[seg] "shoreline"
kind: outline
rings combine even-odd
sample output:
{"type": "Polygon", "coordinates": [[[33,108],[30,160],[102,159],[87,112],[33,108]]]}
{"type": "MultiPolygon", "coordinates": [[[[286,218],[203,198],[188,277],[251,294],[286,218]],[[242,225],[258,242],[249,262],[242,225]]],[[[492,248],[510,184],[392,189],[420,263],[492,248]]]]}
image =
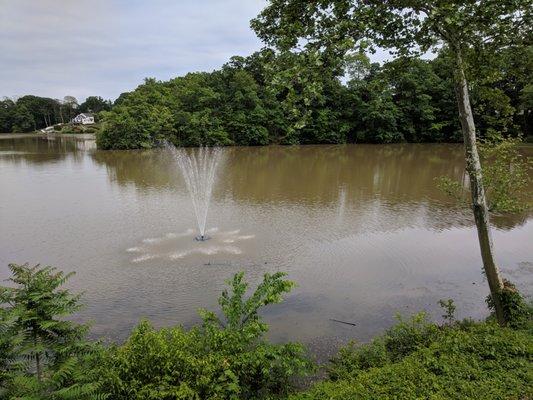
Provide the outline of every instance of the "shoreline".
{"type": "Polygon", "coordinates": [[[68,133],[64,134],[60,133],[42,133],[39,132],[35,133],[0,133],[0,139],[28,138],[39,137],[57,137],[74,138],[88,140],[96,140],[96,135],[87,133],[81,134],[76,134],[68,133]]]}

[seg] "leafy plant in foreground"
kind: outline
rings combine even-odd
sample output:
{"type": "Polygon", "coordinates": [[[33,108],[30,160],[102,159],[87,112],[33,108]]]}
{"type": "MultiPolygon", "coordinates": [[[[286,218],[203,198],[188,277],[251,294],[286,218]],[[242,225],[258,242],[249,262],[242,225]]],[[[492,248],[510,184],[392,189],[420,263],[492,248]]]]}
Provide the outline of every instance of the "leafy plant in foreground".
{"type": "Polygon", "coordinates": [[[90,381],[85,372],[87,363],[96,347],[85,340],[87,327],[64,319],[80,308],[79,295],[73,295],[61,287],[72,274],[64,274],[50,267],[9,264],[13,276],[10,280],[12,287],[0,287],[0,365],[3,369],[0,373],[0,398],[47,399],[82,399],[97,398],[98,385],[90,381]]]}
{"type": "Polygon", "coordinates": [[[438,326],[428,321],[426,313],[419,313],[406,320],[397,315],[398,323],[386,331],[385,334],[377,338],[367,345],[359,346],[356,342],[352,342],[345,347],[340,349],[338,355],[334,357],[329,368],[329,376],[331,380],[350,379],[371,368],[379,367],[399,361],[420,348],[426,347],[437,338],[439,331],[438,326]]]}
{"type": "Polygon", "coordinates": [[[440,301],[439,299],[439,304],[443,309],[446,313],[442,315],[447,324],[452,325],[455,321],[455,313],[456,307],[454,303],[453,299],[449,299],[445,300],[441,299],[440,301]]]}
{"type": "MultiPolygon", "coordinates": [[[[527,303],[525,299],[511,282],[507,280],[504,280],[504,288],[499,295],[501,303],[502,303],[508,326],[516,329],[527,328],[528,326],[532,327],[533,317],[533,306],[527,303]]],[[[487,296],[486,301],[489,308],[494,315],[494,303],[491,296],[487,296]]]]}
{"type": "MultiPolygon", "coordinates": [[[[350,362],[355,355],[347,350],[338,353],[343,363],[337,362],[336,366],[339,379],[335,381],[326,380],[307,391],[296,394],[291,399],[312,400],[316,399],[341,400],[353,399],[362,400],[403,400],[420,399],[451,400],[474,400],[529,399],[533,397],[531,378],[532,337],[529,331],[498,327],[495,323],[469,323],[441,329],[434,339],[395,362],[384,363],[366,368],[358,368],[350,362]]],[[[378,342],[380,347],[383,339],[379,339],[359,350],[359,357],[382,349],[372,349],[378,342]]]]}
{"type": "Polygon", "coordinates": [[[147,321],[141,322],[124,345],[111,349],[102,367],[103,385],[110,390],[112,399],[254,399],[285,395],[290,391],[293,378],[311,371],[312,365],[305,355],[303,345],[292,343],[273,345],[262,338],[269,328],[261,319],[258,313],[261,307],[282,301],[282,293],[288,293],[294,284],[284,279],[284,273],[265,274],[263,281],[250,296],[246,297],[248,287],[243,278],[243,273],[238,273],[229,283],[231,288],[223,292],[219,300],[222,311],[221,318],[212,312],[202,310],[203,325],[188,330],[178,327],[164,328],[156,331],[147,321]]]}

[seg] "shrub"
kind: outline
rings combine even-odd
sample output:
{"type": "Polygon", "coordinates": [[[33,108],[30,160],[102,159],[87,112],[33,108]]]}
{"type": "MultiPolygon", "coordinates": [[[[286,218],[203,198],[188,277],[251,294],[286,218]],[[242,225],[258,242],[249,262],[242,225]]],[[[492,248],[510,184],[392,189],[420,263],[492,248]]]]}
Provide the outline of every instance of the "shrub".
{"type": "Polygon", "coordinates": [[[108,388],[112,399],[253,399],[285,394],[290,390],[293,377],[305,374],[312,370],[312,365],[305,355],[302,345],[292,343],[277,345],[266,342],[262,337],[267,330],[267,325],[261,321],[258,311],[261,307],[281,301],[281,295],[292,288],[292,282],[282,279],[285,274],[277,273],[272,275],[266,274],[263,281],[249,297],[245,298],[247,286],[241,273],[236,275],[231,282],[231,291],[224,291],[219,300],[222,309],[223,319],[218,318],[213,312],[202,311],[203,325],[189,330],[178,327],[156,330],[146,321],[141,322],[124,345],[111,349],[104,362],[102,371],[104,387],[108,388]]]}
{"type": "Polygon", "coordinates": [[[533,395],[533,390],[530,361],[533,354],[533,340],[530,332],[499,327],[494,323],[482,323],[444,329],[429,346],[419,348],[395,363],[389,363],[362,371],[350,379],[346,378],[335,382],[329,381],[320,383],[310,390],[291,397],[293,400],[330,399],[384,400],[389,399],[404,400],[419,399],[452,400],[530,399],[533,395]]]}
{"type": "Polygon", "coordinates": [[[9,264],[13,276],[10,280],[14,287],[0,287],[0,376],[0,398],[19,399],[90,399],[98,397],[99,385],[90,377],[91,365],[100,346],[85,340],[87,326],[78,325],[63,318],[80,309],[79,298],[60,288],[70,276],[49,267],[9,264]]]}
{"type": "Polygon", "coordinates": [[[405,320],[398,316],[399,323],[391,328],[382,336],[377,338],[369,344],[357,346],[355,342],[350,343],[347,347],[341,349],[336,357],[333,359],[329,368],[329,375],[332,380],[347,379],[355,377],[362,372],[375,367],[381,367],[389,363],[397,361],[405,357],[421,347],[427,347],[437,336],[439,332],[438,326],[427,321],[427,317],[425,313],[419,313],[407,320],[405,320]]]}
{"type": "Polygon", "coordinates": [[[492,141],[488,141],[480,145],[480,152],[481,160],[484,165],[484,170],[483,179],[489,202],[489,206],[492,211],[503,212],[517,212],[522,211],[531,207],[530,200],[529,184],[531,181],[529,174],[533,167],[533,161],[522,155],[519,150],[521,140],[516,138],[504,139],[497,137],[492,141]]]}
{"type": "Polygon", "coordinates": [[[384,337],[385,341],[385,346],[392,362],[399,360],[421,347],[425,347],[435,340],[439,332],[439,327],[432,323],[428,322],[426,313],[418,313],[406,321],[399,317],[398,318],[400,322],[387,331],[384,337]]]}
{"type": "MultiPolygon", "coordinates": [[[[533,315],[533,309],[532,305],[528,304],[520,293],[510,281],[504,279],[504,287],[499,295],[501,304],[503,305],[504,318],[508,326],[517,329],[524,328],[531,324],[533,315]]],[[[495,312],[495,307],[491,294],[486,299],[487,304],[492,313],[492,318],[495,312]]]]}

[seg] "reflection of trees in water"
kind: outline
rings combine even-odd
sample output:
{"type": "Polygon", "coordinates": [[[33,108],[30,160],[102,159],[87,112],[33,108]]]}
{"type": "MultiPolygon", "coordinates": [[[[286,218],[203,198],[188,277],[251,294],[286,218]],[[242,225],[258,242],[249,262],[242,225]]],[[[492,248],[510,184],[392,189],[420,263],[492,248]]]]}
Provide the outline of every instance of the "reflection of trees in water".
{"type": "MultiPolygon", "coordinates": [[[[310,207],[326,207],[345,210],[349,208],[372,210],[376,213],[392,212],[407,225],[416,220],[423,220],[434,229],[445,229],[451,226],[471,226],[473,222],[469,210],[462,209],[436,187],[435,177],[446,176],[461,180],[465,180],[463,148],[459,145],[426,145],[407,144],[403,145],[383,145],[234,147],[226,149],[226,158],[215,196],[252,204],[277,203],[304,204],[310,207]]],[[[105,165],[111,180],[121,185],[132,184],[140,188],[166,188],[181,183],[181,176],[170,155],[165,150],[151,151],[111,151],[90,153],[97,164],[105,165]]],[[[508,215],[495,217],[492,222],[500,229],[510,229],[527,221],[529,215],[508,215]]]]}
{"type": "Polygon", "coordinates": [[[110,180],[121,185],[133,185],[139,188],[145,189],[152,188],[167,188],[174,185],[182,179],[177,166],[170,152],[162,150],[133,150],[129,151],[98,151],[91,153],[92,159],[99,165],[105,166],[110,180]]]}
{"type": "Polygon", "coordinates": [[[322,203],[337,202],[338,187],[343,187],[349,204],[378,196],[385,201],[392,202],[420,201],[428,198],[445,202],[447,197],[435,188],[434,177],[442,175],[449,175],[460,178],[464,172],[463,155],[459,146],[433,145],[358,145],[354,146],[329,146],[325,147],[307,146],[298,148],[282,147],[243,149],[231,149],[225,173],[234,196],[251,201],[277,200],[322,203]]]}
{"type": "Polygon", "coordinates": [[[2,161],[8,161],[15,164],[23,163],[32,164],[44,164],[69,158],[78,163],[82,161],[86,151],[95,149],[96,145],[94,140],[83,138],[79,138],[55,136],[32,136],[34,137],[0,138],[0,156],[2,161]]]}
{"type": "Polygon", "coordinates": [[[530,212],[523,212],[514,214],[495,215],[491,215],[491,219],[490,221],[492,225],[501,230],[508,231],[525,224],[533,214],[530,212]]]}

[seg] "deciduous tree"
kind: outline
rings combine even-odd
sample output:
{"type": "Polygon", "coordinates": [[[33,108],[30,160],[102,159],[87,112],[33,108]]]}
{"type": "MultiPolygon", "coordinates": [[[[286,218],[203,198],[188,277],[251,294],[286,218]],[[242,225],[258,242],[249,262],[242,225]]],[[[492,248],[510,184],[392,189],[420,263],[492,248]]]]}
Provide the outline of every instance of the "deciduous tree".
{"type": "Polygon", "coordinates": [[[397,55],[409,55],[426,52],[433,48],[445,46],[452,56],[454,67],[454,86],[465,148],[465,155],[471,188],[473,209],[484,268],[494,303],[497,317],[501,324],[505,323],[499,296],[503,288],[503,283],[494,258],[487,203],[483,184],[482,171],[477,148],[475,127],[466,72],[476,60],[471,55],[481,52],[487,55],[493,54],[532,34],[531,3],[527,0],[464,0],[460,1],[398,0],[322,0],[318,1],[292,0],[270,0],[268,5],[252,23],[252,27],[265,42],[282,50],[304,51],[319,51],[340,56],[362,44],[389,48],[397,55]]]}

